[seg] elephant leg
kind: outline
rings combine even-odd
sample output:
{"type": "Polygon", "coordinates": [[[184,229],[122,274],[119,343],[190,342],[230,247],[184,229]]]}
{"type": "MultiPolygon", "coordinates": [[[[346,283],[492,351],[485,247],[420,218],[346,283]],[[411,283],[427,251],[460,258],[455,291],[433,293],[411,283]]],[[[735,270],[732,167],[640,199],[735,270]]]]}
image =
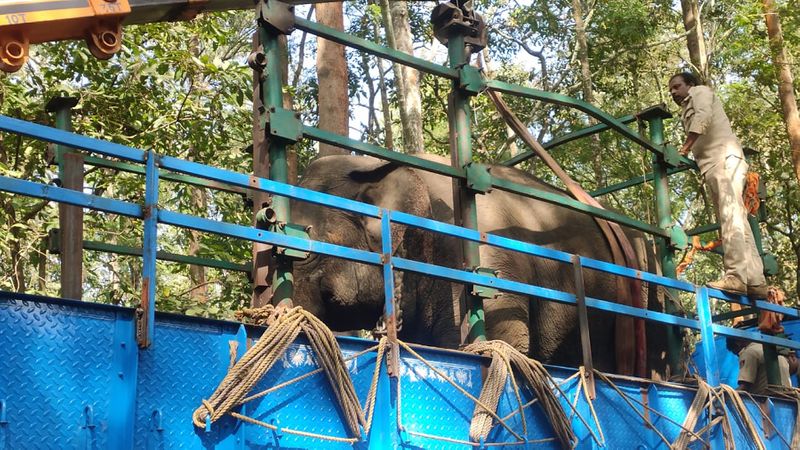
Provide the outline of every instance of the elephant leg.
{"type": "Polygon", "coordinates": [[[530,339],[528,325],[528,297],[520,295],[503,293],[497,298],[484,301],[484,308],[487,339],[498,339],[506,342],[525,354],[529,352],[530,339]]]}

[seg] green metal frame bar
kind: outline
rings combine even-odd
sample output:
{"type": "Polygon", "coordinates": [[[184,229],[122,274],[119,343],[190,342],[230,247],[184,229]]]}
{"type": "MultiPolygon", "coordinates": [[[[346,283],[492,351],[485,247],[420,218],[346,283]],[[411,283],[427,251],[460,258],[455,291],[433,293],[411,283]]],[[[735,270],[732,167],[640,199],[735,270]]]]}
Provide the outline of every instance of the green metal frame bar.
{"type": "Polygon", "coordinates": [[[694,228],[686,231],[687,236],[700,235],[709,232],[719,230],[720,226],[718,223],[713,223],[694,228]]]}
{"type": "MultiPolygon", "coordinates": [[[[603,188],[592,191],[589,194],[594,197],[601,196],[646,183],[652,181],[654,178],[654,173],[645,174],[647,175],[632,178],[626,181],[607,186],[603,188]]],[[[691,168],[687,166],[683,166],[676,168],[671,168],[667,169],[667,175],[671,175],[689,170],[691,168]]]]}
{"type": "MultiPolygon", "coordinates": [[[[468,164],[472,163],[473,154],[471,129],[472,111],[468,92],[460,88],[459,80],[453,80],[448,103],[448,115],[452,165],[465,171],[468,164]]],[[[465,290],[468,328],[466,336],[462,336],[462,340],[468,343],[486,340],[486,329],[483,299],[473,286],[467,286],[465,290]]],[[[467,180],[458,179],[455,195],[456,199],[455,206],[456,224],[478,231],[478,217],[476,193],[467,186],[467,180]]],[[[466,51],[464,30],[456,30],[448,36],[448,60],[450,68],[457,70],[465,64],[469,64],[469,56],[466,51]]],[[[476,270],[482,267],[478,242],[464,240],[462,244],[464,266],[469,270],[476,270]]]]}
{"type": "Polygon", "coordinates": [[[305,137],[321,142],[333,145],[359,153],[371,156],[439,174],[455,178],[462,179],[466,178],[464,170],[455,168],[449,165],[427,160],[406,154],[395,152],[386,148],[357,140],[311,126],[303,125],[302,130],[305,137]]]}
{"type": "MultiPolygon", "coordinates": [[[[574,108],[587,114],[601,122],[637,144],[657,154],[664,154],[663,145],[656,145],[629,128],[619,120],[596,107],[586,102],[564,95],[540,90],[516,85],[496,80],[488,80],[485,85],[490,89],[504,93],[574,108]]],[[[692,168],[698,167],[694,162],[685,157],[681,157],[681,162],[692,168]]]]}
{"type": "MultiPolygon", "coordinates": [[[[670,192],[668,178],[668,168],[662,153],[653,154],[652,172],[655,197],[655,205],[658,227],[666,232],[673,224],[671,212],[670,192]]],[[[669,236],[659,236],[657,240],[657,253],[664,276],[675,279],[677,278],[677,269],[675,259],[675,250],[670,244],[669,236]]],[[[667,361],[672,373],[679,373],[682,338],[679,330],[675,327],[666,327],[667,349],[667,361]]],[[[648,119],[648,128],[650,140],[656,145],[662,146],[664,142],[664,132],[663,121],[667,114],[652,114],[648,119]]],[[[668,314],[674,314],[678,313],[674,304],[669,301],[665,301],[665,309],[668,314]]],[[[677,292],[673,289],[668,289],[671,298],[677,298],[677,292]]]]}
{"type": "Polygon", "coordinates": [[[506,191],[519,194],[549,203],[555,204],[613,222],[657,236],[669,238],[669,233],[662,229],[642,221],[636,220],[615,212],[586,205],[571,198],[561,195],[512,182],[502,179],[492,177],[492,187],[506,191]]]}
{"type": "MultiPolygon", "coordinates": [[[[610,129],[610,126],[604,123],[595,125],[577,130],[555,138],[541,145],[548,150],[575,140],[593,135],[610,129]]],[[[536,155],[534,151],[527,151],[500,163],[502,165],[509,166],[513,166],[529,159],[536,155]]],[[[621,116],[615,119],[621,123],[626,124],[636,121],[636,116],[631,115],[621,116]]]]}
{"type": "Polygon", "coordinates": [[[303,18],[295,16],[295,28],[349,47],[354,48],[391,61],[409,66],[418,70],[453,80],[457,80],[459,76],[458,70],[451,67],[446,67],[372,42],[367,40],[355,37],[348,34],[303,18]]]}
{"type": "MultiPolygon", "coordinates": [[[[353,151],[406,165],[459,179],[466,179],[465,171],[451,166],[392,151],[382,147],[366,143],[313,127],[309,126],[303,126],[303,136],[353,151]]],[[[492,177],[492,184],[495,188],[558,205],[617,223],[654,235],[668,237],[668,233],[652,225],[636,220],[615,212],[586,205],[568,197],[512,182],[507,180],[492,177]]]]}
{"type": "MultiPolygon", "coordinates": [[[[250,273],[251,269],[251,264],[239,264],[226,261],[200,257],[178,254],[162,251],[157,251],[156,258],[160,260],[214,268],[233,271],[250,273]]],[[[130,256],[142,256],[143,252],[142,248],[138,248],[95,241],[83,240],[83,246],[84,250],[104,252],[130,256]]]]}
{"type": "MultiPolygon", "coordinates": [[[[283,66],[285,62],[285,52],[277,31],[271,31],[268,25],[259,20],[258,25],[259,38],[266,58],[266,66],[264,70],[264,75],[261,79],[261,89],[264,107],[272,113],[283,109],[283,66]]],[[[291,258],[284,254],[276,253],[276,265],[272,281],[272,305],[290,305],[294,290],[293,263],[291,258]]],[[[289,184],[288,177],[287,141],[267,134],[266,139],[268,143],[269,165],[269,179],[279,182],[289,184]]],[[[273,196],[271,206],[275,213],[278,225],[291,223],[290,199],[282,196],[273,196]]],[[[269,120],[277,120],[271,116],[269,120]]]]}

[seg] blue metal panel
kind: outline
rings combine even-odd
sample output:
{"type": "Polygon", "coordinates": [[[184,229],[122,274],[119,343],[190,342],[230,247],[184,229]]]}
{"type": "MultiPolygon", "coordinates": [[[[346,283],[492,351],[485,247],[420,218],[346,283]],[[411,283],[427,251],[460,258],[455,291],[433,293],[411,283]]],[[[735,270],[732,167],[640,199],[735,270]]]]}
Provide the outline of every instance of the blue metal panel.
{"type": "Polygon", "coordinates": [[[701,339],[708,344],[703,346],[703,354],[706,370],[704,379],[713,387],[719,386],[719,367],[716,360],[716,349],[715,349],[708,292],[708,288],[704,287],[698,287],[696,293],[696,303],[698,318],[701,323],[701,339]]]}
{"type": "MultiPolygon", "coordinates": [[[[346,426],[336,402],[334,394],[324,374],[321,372],[248,403],[248,415],[256,419],[283,428],[343,438],[349,438],[346,426]]],[[[312,349],[302,337],[290,346],[286,353],[253,389],[252,393],[257,393],[268,388],[315,370],[319,367],[312,349]]],[[[349,444],[296,435],[288,432],[276,432],[252,425],[247,425],[245,448],[283,447],[288,448],[353,448],[349,444]]],[[[370,352],[346,363],[348,368],[360,403],[365,406],[377,354],[370,352]]],[[[359,340],[348,340],[340,342],[345,359],[375,343],[359,340]]],[[[374,419],[380,421],[385,411],[377,411],[374,419]]]]}
{"type": "Polygon", "coordinates": [[[114,411],[109,418],[108,428],[109,448],[116,449],[132,449],[135,418],[135,407],[138,366],[138,347],[136,343],[134,318],[132,314],[117,313],[117,317],[111,347],[113,354],[113,376],[110,383],[111,395],[111,403],[114,407],[114,411]]]}
{"type": "Polygon", "coordinates": [[[129,147],[64,131],[54,128],[45,126],[0,115],[0,130],[22,135],[78,149],[82,149],[99,154],[137,162],[144,162],[145,156],[143,151],[129,147]]]}
{"type": "Polygon", "coordinates": [[[72,190],[35,182],[0,176],[0,190],[36,198],[46,199],[106,212],[137,218],[142,218],[142,210],[139,205],[117,200],[109,199],[72,190]]]}
{"type": "Polygon", "coordinates": [[[118,410],[112,399],[119,367],[115,363],[114,338],[118,323],[118,317],[128,322],[132,314],[130,310],[119,309],[115,312],[106,308],[95,308],[89,305],[78,307],[73,303],[63,304],[37,302],[30,296],[13,294],[0,296],[0,374],[0,397],[5,403],[5,437],[7,449],[52,449],[75,448],[82,444],[84,448],[122,448],[109,432],[114,429],[118,410]]]}
{"type": "Polygon", "coordinates": [[[157,344],[139,351],[134,449],[213,449],[234,448],[236,447],[217,445],[238,431],[238,425],[233,419],[225,418],[214,424],[210,433],[195,428],[192,422],[192,414],[204,398],[209,397],[227,372],[230,359],[229,341],[237,341],[238,325],[229,323],[204,321],[190,318],[168,318],[158,315],[156,319],[157,344]]]}
{"type": "MultiPolygon", "coordinates": [[[[475,404],[424,364],[401,349],[400,374],[400,398],[397,400],[401,406],[401,414],[399,420],[407,432],[400,434],[404,444],[416,448],[434,449],[463,448],[463,446],[435,439],[417,436],[412,433],[422,433],[465,441],[469,441],[469,426],[475,404]]],[[[481,359],[464,357],[453,353],[439,352],[423,349],[417,349],[418,353],[472,395],[478,398],[482,384],[481,370],[482,366],[481,359]]]]}
{"type": "Polygon", "coordinates": [[[162,168],[224,183],[245,188],[258,190],[274,194],[305,201],[320,205],[342,209],[377,218],[380,214],[380,207],[323,193],[262,178],[242,174],[172,157],[162,156],[159,161],[162,168]]]}
{"type": "Polygon", "coordinates": [[[179,213],[164,210],[160,210],[158,216],[161,223],[189,228],[217,234],[245,239],[255,242],[262,242],[284,247],[339,257],[341,258],[374,265],[381,265],[381,260],[379,254],[323,242],[303,239],[241,225],[195,217],[179,213]]]}

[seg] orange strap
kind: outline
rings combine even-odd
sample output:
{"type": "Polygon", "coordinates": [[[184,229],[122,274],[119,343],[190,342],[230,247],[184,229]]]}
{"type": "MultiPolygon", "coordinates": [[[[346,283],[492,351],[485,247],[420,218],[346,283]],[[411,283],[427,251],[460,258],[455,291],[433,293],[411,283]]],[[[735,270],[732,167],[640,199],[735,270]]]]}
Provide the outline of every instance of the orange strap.
{"type": "MultiPolygon", "coordinates": [[[[763,332],[773,334],[782,333],[784,329],[781,324],[783,318],[783,314],[770,311],[759,311],[758,324],[758,329],[763,332]]],[[[771,285],[768,290],[767,302],[783,306],[784,305],[785,295],[782,290],[771,285]]]]}
{"type": "Polygon", "coordinates": [[[748,172],[746,175],[746,182],[743,194],[743,199],[745,207],[749,214],[756,215],[760,206],[760,200],[758,192],[760,177],[758,173],[754,172],[748,172]]]}
{"type": "Polygon", "coordinates": [[[698,236],[693,236],[692,241],[692,245],[688,252],[685,255],[681,263],[677,266],[676,270],[677,276],[680,276],[693,261],[693,259],[697,251],[710,251],[722,244],[720,239],[704,244],[702,244],[698,236]]]}

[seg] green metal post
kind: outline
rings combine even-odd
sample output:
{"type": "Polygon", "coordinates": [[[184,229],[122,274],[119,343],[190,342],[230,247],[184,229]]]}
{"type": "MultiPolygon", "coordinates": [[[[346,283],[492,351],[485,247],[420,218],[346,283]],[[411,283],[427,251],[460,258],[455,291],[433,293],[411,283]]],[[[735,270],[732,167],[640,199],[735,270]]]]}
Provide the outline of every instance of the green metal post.
{"type": "MultiPolygon", "coordinates": [[[[59,226],[61,235],[59,249],[61,262],[60,270],[61,298],[82,299],[82,270],[83,208],[59,203],[59,226]]],[[[61,145],[54,145],[54,158],[58,165],[58,177],[63,188],[82,191],[84,182],[83,169],[83,155],[61,145]]],[[[67,131],[72,131],[72,108],[77,105],[78,99],[69,97],[55,97],[48,102],[46,110],[55,114],[55,120],[56,128],[67,131]]]]}
{"type": "MultiPolygon", "coordinates": [[[[653,160],[653,167],[656,214],[659,228],[666,229],[670,228],[672,224],[671,208],[669,192],[668,173],[668,168],[662,153],[655,153],[653,160]]],[[[662,274],[667,277],[677,278],[675,254],[667,238],[656,236],[658,257],[661,264],[662,274]]],[[[679,368],[682,342],[679,330],[673,326],[667,326],[668,360],[671,374],[676,374],[679,368]]],[[[647,118],[650,140],[654,145],[664,145],[664,131],[663,122],[665,118],[671,117],[667,111],[662,111],[647,118]]],[[[665,299],[666,312],[672,314],[678,312],[670,298],[678,299],[678,292],[673,289],[668,289],[669,298],[665,299]]]]}
{"type": "MultiPolygon", "coordinates": [[[[259,30],[260,40],[262,44],[266,58],[265,76],[261,79],[261,91],[263,95],[264,106],[269,114],[283,108],[283,73],[282,66],[285,62],[285,52],[281,48],[281,41],[277,32],[260,23],[259,30]]],[[[291,305],[293,290],[292,260],[288,257],[279,253],[276,256],[276,266],[272,281],[272,288],[273,292],[272,305],[291,305]]],[[[267,135],[269,158],[269,176],[272,180],[288,184],[287,144],[284,140],[267,135]]],[[[278,227],[290,222],[290,204],[288,198],[275,195],[272,199],[272,208],[275,214],[276,223],[278,227]]]]}
{"type": "MultiPolygon", "coordinates": [[[[452,165],[461,170],[472,161],[471,120],[471,110],[469,96],[459,88],[459,82],[454,80],[450,97],[448,116],[450,120],[451,145],[456,145],[451,150],[452,165]]],[[[485,332],[485,321],[482,298],[470,287],[466,290],[467,322],[468,328],[461,338],[466,342],[482,341],[486,339],[485,332]]],[[[455,200],[456,214],[460,226],[478,230],[478,222],[475,192],[469,189],[465,180],[459,180],[456,184],[455,200]]],[[[455,33],[449,37],[448,45],[449,67],[457,69],[469,63],[463,35],[455,33]]],[[[477,269],[480,265],[480,257],[478,243],[464,240],[462,244],[462,248],[465,268],[469,270],[477,269]]]]}

